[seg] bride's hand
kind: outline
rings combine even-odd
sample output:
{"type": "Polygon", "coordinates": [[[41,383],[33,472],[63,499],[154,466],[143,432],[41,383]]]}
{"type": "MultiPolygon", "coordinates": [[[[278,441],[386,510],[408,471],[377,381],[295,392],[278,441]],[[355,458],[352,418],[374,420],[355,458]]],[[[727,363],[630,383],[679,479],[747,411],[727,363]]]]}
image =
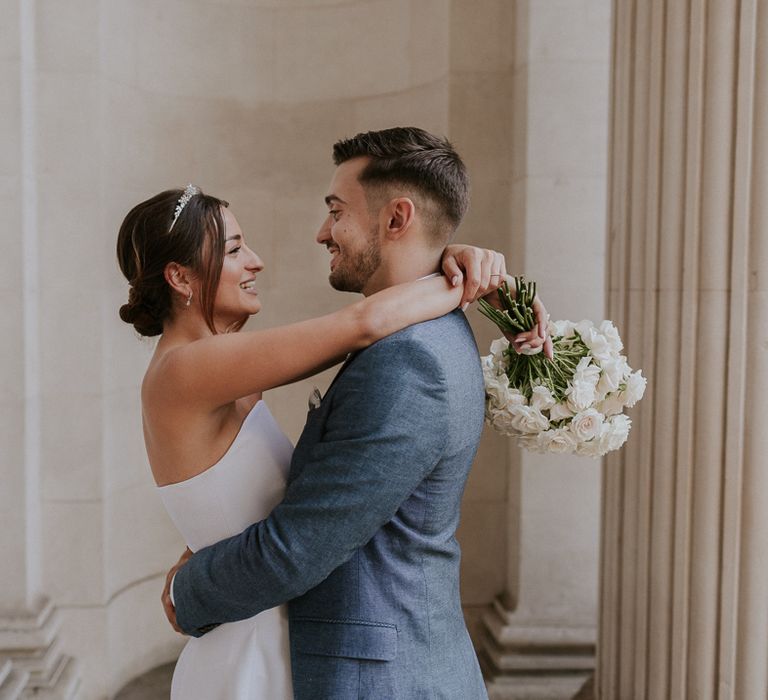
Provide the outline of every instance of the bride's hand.
{"type": "Polygon", "coordinates": [[[162,604],[167,618],[169,622],[175,631],[181,634],[185,634],[181,628],[177,624],[175,607],[171,600],[170,591],[172,580],[177,571],[191,558],[192,554],[191,550],[187,548],[178,561],[170,570],[167,575],[165,585],[161,597],[162,604]]]}
{"type": "MultiPolygon", "coordinates": [[[[503,333],[518,354],[524,351],[536,350],[542,348],[546,357],[553,360],[553,347],[551,338],[548,331],[549,321],[549,313],[537,295],[533,302],[533,309],[537,324],[529,331],[515,334],[509,333],[503,333]]],[[[502,307],[497,293],[490,293],[484,297],[487,302],[501,311],[502,307]]],[[[513,277],[502,278],[502,282],[506,280],[510,286],[512,292],[514,293],[514,281],[513,277]]]]}
{"type": "Polygon", "coordinates": [[[491,292],[495,291],[506,277],[505,255],[496,251],[462,244],[454,244],[446,246],[442,260],[442,268],[445,275],[454,287],[463,283],[465,275],[464,292],[461,302],[461,307],[464,311],[469,304],[491,292]]]}

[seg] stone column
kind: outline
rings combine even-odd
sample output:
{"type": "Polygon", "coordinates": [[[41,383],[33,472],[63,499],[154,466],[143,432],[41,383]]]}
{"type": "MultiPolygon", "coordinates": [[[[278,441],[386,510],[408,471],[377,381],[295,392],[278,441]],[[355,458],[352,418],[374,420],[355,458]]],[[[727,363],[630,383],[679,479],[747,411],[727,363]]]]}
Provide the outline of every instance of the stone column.
{"type": "Polygon", "coordinates": [[[619,0],[614,3],[613,41],[614,47],[610,208],[610,313],[622,331],[631,365],[643,368],[650,380],[647,395],[633,415],[634,427],[626,448],[607,460],[603,485],[601,589],[597,691],[604,700],[691,698],[699,700],[744,700],[768,696],[768,473],[765,468],[768,440],[765,393],[768,389],[768,76],[768,4],[759,0],[641,0],[619,0]]]}
{"type": "MultiPolygon", "coordinates": [[[[514,15],[506,39],[513,48],[512,119],[506,126],[512,139],[510,230],[509,268],[535,278],[554,318],[603,320],[605,313],[605,237],[610,47],[610,1],[588,0],[579,3],[526,0],[513,3],[514,15]]],[[[507,490],[507,559],[505,587],[484,617],[479,652],[485,666],[490,696],[495,700],[571,700],[594,669],[597,616],[600,463],[596,460],[524,452],[507,440],[510,451],[507,490]]]]}
{"type": "Polygon", "coordinates": [[[42,550],[39,451],[40,417],[37,260],[34,110],[34,2],[2,1],[3,18],[1,71],[2,82],[17,99],[11,98],[10,120],[0,134],[2,160],[0,164],[0,204],[3,214],[3,253],[0,271],[0,297],[3,301],[0,328],[3,344],[0,359],[0,477],[0,560],[3,569],[0,591],[0,697],[10,700],[30,696],[67,700],[76,696],[80,684],[76,663],[61,653],[57,638],[59,623],[54,607],[41,590],[42,550]]]}

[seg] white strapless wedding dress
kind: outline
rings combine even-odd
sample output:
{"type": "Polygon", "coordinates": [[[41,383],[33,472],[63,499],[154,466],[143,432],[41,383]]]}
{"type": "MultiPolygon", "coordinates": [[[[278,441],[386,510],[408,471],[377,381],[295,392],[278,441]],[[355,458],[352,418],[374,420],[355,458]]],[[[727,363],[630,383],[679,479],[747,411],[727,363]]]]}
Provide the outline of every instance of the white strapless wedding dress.
{"type": "MultiPolygon", "coordinates": [[[[264,402],[260,401],[251,410],[226,453],[213,467],[183,482],[157,488],[171,518],[193,552],[238,533],[253,523],[266,517],[282,499],[293,447],[279,427],[264,402]]],[[[293,698],[291,680],[287,613],[284,605],[263,612],[247,620],[223,624],[200,638],[191,638],[181,653],[174,672],[171,695],[171,700],[289,700],[293,698]]]]}

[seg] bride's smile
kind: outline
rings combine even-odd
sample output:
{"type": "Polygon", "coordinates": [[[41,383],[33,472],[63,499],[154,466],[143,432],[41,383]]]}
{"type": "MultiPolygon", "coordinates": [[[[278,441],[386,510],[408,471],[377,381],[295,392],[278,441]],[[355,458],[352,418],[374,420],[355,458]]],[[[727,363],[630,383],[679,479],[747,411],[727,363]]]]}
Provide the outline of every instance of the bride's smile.
{"type": "Polygon", "coordinates": [[[243,316],[258,313],[261,308],[261,302],[258,297],[257,276],[264,268],[264,264],[260,257],[248,246],[239,224],[229,209],[222,207],[222,216],[225,226],[225,247],[220,280],[214,303],[214,311],[218,325],[226,327],[234,320],[240,320],[243,316]]]}

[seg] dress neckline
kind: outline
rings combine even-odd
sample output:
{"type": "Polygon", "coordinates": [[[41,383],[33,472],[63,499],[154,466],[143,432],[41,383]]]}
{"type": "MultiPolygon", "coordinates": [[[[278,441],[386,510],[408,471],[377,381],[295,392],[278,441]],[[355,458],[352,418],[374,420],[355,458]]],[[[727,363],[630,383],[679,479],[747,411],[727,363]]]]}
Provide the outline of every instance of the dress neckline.
{"type": "Polygon", "coordinates": [[[257,415],[259,409],[264,403],[263,399],[259,399],[249,411],[241,423],[235,436],[223,455],[214,463],[200,472],[185,479],[160,486],[156,485],[156,489],[161,490],[166,490],[172,487],[184,486],[197,479],[211,472],[224,462],[239,440],[244,431],[246,425],[253,415],[257,415]]]}

